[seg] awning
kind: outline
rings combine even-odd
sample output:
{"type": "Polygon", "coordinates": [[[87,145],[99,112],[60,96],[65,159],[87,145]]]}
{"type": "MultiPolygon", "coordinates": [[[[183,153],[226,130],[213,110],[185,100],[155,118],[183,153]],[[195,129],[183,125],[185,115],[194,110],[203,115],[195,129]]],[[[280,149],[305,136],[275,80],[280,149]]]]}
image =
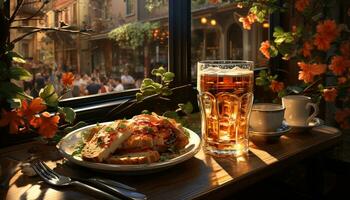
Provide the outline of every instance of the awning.
{"type": "Polygon", "coordinates": [[[69,44],[73,44],[75,43],[75,39],[73,39],[72,35],[71,37],[71,33],[55,31],[48,31],[47,30],[46,35],[51,38],[55,41],[61,41],[69,44]]]}
{"type": "Polygon", "coordinates": [[[95,40],[108,39],[108,32],[104,32],[106,33],[101,33],[93,35],[90,36],[88,40],[92,41],[95,40]]]}

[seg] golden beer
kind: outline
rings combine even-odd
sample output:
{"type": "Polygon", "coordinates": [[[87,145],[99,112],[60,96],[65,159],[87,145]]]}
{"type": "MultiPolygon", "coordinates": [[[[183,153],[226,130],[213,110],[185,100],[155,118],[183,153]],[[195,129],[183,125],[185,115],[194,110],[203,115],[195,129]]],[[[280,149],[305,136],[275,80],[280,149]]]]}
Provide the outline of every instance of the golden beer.
{"type": "Polygon", "coordinates": [[[249,118],[253,100],[253,91],[254,75],[252,70],[253,66],[253,62],[249,61],[204,61],[198,63],[198,74],[197,85],[199,93],[198,97],[200,105],[202,120],[202,137],[204,141],[204,149],[206,153],[217,155],[239,155],[248,152],[249,138],[248,128],[249,126],[249,118]]]}

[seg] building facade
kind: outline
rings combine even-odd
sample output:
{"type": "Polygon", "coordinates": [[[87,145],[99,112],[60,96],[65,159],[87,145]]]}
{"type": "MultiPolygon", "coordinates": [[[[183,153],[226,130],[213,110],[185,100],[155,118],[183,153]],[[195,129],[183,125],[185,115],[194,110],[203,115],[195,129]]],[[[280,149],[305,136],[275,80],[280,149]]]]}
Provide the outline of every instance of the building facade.
{"type": "MultiPolygon", "coordinates": [[[[167,2],[151,11],[147,10],[146,0],[52,0],[45,8],[39,20],[33,20],[28,23],[34,26],[65,27],[74,30],[79,30],[89,33],[90,35],[75,34],[53,31],[42,33],[37,33],[15,46],[25,57],[32,58],[37,62],[49,63],[53,68],[57,68],[63,71],[72,71],[82,74],[89,74],[97,70],[112,77],[120,75],[125,67],[138,78],[148,76],[150,71],[153,67],[161,65],[166,66],[168,61],[168,6],[167,2]],[[153,39],[137,49],[124,47],[107,37],[110,31],[127,23],[135,22],[156,22],[161,25],[153,32],[153,39]]],[[[209,59],[241,59],[254,60],[258,66],[266,66],[266,60],[258,51],[260,43],[267,38],[267,29],[254,24],[251,31],[244,30],[237,18],[248,11],[237,8],[235,4],[231,3],[212,4],[207,1],[192,1],[192,43],[191,47],[193,71],[195,75],[195,63],[200,60],[209,59]]],[[[29,16],[24,11],[22,16],[29,16]]],[[[31,7],[38,6],[34,2],[31,7]]],[[[19,35],[17,30],[13,35],[19,35]]],[[[28,31],[23,28],[22,32],[28,31]]]]}

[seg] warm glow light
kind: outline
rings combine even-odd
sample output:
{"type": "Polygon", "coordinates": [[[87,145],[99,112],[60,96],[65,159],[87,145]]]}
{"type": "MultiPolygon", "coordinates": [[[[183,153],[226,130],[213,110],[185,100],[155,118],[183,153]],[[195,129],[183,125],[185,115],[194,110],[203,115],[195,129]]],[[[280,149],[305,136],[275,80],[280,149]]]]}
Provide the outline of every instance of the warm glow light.
{"type": "Polygon", "coordinates": [[[263,28],[269,28],[269,23],[267,22],[265,22],[262,24],[263,28]]]}
{"type": "Polygon", "coordinates": [[[202,24],[206,24],[207,22],[207,18],[203,17],[200,19],[200,20],[202,24]]]}
{"type": "Polygon", "coordinates": [[[214,19],[213,18],[210,22],[211,25],[214,26],[217,24],[216,20],[214,19]]]}

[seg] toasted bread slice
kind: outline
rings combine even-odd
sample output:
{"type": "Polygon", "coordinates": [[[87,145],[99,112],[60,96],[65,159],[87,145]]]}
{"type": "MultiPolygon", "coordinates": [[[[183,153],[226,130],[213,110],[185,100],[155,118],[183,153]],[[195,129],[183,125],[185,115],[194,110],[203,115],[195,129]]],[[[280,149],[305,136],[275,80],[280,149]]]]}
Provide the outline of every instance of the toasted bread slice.
{"type": "Polygon", "coordinates": [[[148,151],[138,152],[133,153],[129,153],[121,155],[111,156],[111,157],[107,159],[107,163],[114,164],[132,165],[135,164],[142,164],[153,163],[159,161],[160,157],[159,153],[157,151],[149,150],[148,151]]]}
{"type": "Polygon", "coordinates": [[[151,135],[145,134],[132,134],[127,140],[126,139],[122,145],[121,149],[142,149],[151,148],[154,146],[153,141],[153,139],[151,135]]]}
{"type": "Polygon", "coordinates": [[[92,139],[85,145],[82,151],[82,156],[83,160],[98,162],[102,162],[112,154],[117,148],[121,147],[121,144],[130,137],[131,133],[127,125],[127,121],[123,120],[118,120],[112,124],[107,126],[102,127],[97,133],[93,135],[92,139]]]}

